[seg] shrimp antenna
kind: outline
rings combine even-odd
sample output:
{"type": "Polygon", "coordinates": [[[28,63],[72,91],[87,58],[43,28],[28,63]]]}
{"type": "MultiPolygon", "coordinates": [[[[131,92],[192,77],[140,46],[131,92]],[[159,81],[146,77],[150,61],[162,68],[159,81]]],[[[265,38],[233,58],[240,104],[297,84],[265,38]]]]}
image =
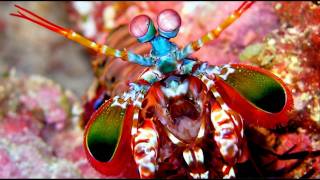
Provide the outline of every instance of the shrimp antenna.
{"type": "Polygon", "coordinates": [[[226,19],[217,27],[208,33],[197,40],[190,43],[183,48],[179,51],[177,53],[177,59],[180,60],[185,58],[191,54],[197,51],[202,47],[212,40],[213,40],[219,37],[220,34],[236,20],[248,9],[249,9],[254,2],[255,1],[245,1],[226,19]]]}
{"type": "Polygon", "coordinates": [[[98,44],[78,34],[72,30],[64,28],[55,24],[36,14],[18,5],[14,5],[18,9],[17,13],[12,13],[9,15],[25,19],[36,24],[37,24],[50,30],[66,37],[66,38],[76,42],[88,48],[89,48],[98,53],[105,54],[103,55],[110,56],[120,58],[125,61],[127,61],[139,64],[143,66],[151,66],[155,63],[150,59],[152,58],[147,58],[129,51],[123,50],[123,51],[109,47],[110,46],[98,44]]]}

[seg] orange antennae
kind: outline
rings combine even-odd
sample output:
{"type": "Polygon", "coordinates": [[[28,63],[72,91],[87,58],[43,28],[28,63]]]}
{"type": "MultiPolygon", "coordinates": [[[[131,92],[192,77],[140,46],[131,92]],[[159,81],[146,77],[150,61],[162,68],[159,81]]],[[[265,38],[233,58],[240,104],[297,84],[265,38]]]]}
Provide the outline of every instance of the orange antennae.
{"type": "Polygon", "coordinates": [[[57,25],[35,14],[26,9],[25,9],[18,5],[16,5],[14,6],[21,10],[22,11],[17,11],[18,14],[12,13],[10,15],[22,18],[28,20],[46,28],[50,30],[58,33],[64,35],[66,35],[68,30],[67,29],[57,25]],[[32,16],[30,17],[29,17],[26,15],[22,13],[22,12],[26,13],[30,15],[32,16]]]}
{"type": "Polygon", "coordinates": [[[187,45],[177,53],[177,56],[179,60],[185,58],[189,55],[197,51],[198,50],[210,41],[215,39],[228,27],[242,15],[245,11],[251,7],[251,5],[256,1],[245,1],[226,19],[216,28],[212,30],[208,33],[203,36],[197,40],[192,42],[187,45]]]}
{"type": "Polygon", "coordinates": [[[49,21],[45,19],[30,11],[18,5],[14,5],[14,6],[23,11],[28,12],[26,13],[30,14],[35,17],[51,25],[60,29],[66,29],[49,21]]]}
{"type": "Polygon", "coordinates": [[[122,59],[122,60],[140,64],[144,66],[152,66],[154,63],[152,59],[143,57],[143,56],[133,53],[129,51],[122,51],[109,47],[106,45],[101,45],[94,42],[69,29],[64,28],[53,23],[26,9],[19,6],[20,5],[15,5],[19,10],[15,13],[11,13],[10,15],[18,17],[30,21],[46,28],[52,31],[62,35],[69,39],[78,43],[99,53],[109,56],[117,57],[122,59]]]}
{"type": "Polygon", "coordinates": [[[249,8],[250,8],[250,6],[256,1],[248,1],[250,2],[246,1],[240,5],[240,7],[235,11],[240,15],[249,8]]]}

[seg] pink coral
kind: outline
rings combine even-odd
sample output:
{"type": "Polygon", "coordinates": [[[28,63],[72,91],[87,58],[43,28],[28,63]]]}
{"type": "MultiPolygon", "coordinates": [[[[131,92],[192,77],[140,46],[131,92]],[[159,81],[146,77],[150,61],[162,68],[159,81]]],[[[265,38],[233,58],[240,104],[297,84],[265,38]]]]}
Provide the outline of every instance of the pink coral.
{"type": "Polygon", "coordinates": [[[77,123],[80,113],[75,111],[79,103],[76,97],[69,91],[65,91],[59,85],[48,79],[38,76],[34,76],[21,78],[14,75],[14,71],[10,71],[9,76],[0,77],[0,88],[1,92],[0,99],[0,105],[1,109],[0,114],[1,118],[0,125],[0,161],[1,165],[0,172],[0,177],[5,178],[61,178],[102,177],[91,167],[87,161],[83,151],[82,138],[82,132],[77,123]]]}

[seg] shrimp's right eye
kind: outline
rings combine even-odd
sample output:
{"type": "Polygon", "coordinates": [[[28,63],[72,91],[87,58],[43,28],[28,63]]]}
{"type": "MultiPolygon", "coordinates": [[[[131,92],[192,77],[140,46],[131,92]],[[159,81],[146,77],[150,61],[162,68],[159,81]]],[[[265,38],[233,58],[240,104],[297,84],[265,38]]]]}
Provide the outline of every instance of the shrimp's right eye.
{"type": "Polygon", "coordinates": [[[151,18],[145,15],[138,15],[140,16],[136,16],[131,22],[129,27],[131,35],[132,35],[137,38],[138,41],[143,43],[146,42],[150,41],[155,36],[156,32],[156,30],[152,21],[151,18]]]}
{"type": "Polygon", "coordinates": [[[158,28],[158,30],[160,35],[165,37],[168,38],[172,38],[176,37],[177,34],[181,25],[181,18],[180,16],[175,10],[171,9],[168,9],[164,10],[159,14],[157,20],[159,30],[158,28]]]}

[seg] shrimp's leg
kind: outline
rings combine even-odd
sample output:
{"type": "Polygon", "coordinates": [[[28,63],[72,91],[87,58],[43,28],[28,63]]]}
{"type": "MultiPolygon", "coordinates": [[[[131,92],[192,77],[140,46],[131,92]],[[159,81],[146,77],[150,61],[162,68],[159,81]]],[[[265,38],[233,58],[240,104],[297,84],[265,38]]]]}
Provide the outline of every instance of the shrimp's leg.
{"type": "Polygon", "coordinates": [[[206,169],[204,165],[204,155],[203,151],[200,147],[194,146],[196,147],[186,148],[183,152],[183,157],[190,169],[190,171],[189,175],[194,178],[197,179],[208,179],[209,177],[209,171],[207,170],[206,169]]]}
{"type": "Polygon", "coordinates": [[[145,119],[143,120],[143,124],[139,127],[137,132],[133,139],[133,153],[134,159],[138,167],[141,179],[142,178],[154,178],[155,173],[157,169],[157,162],[158,146],[159,136],[156,129],[152,118],[150,119],[145,119]]]}
{"type": "Polygon", "coordinates": [[[211,92],[214,97],[210,102],[211,108],[211,123],[215,130],[214,137],[215,142],[216,142],[222,156],[224,158],[225,164],[222,168],[222,171],[224,175],[224,178],[229,178],[235,176],[233,167],[238,161],[242,153],[243,131],[243,120],[241,116],[237,113],[228,107],[228,106],[223,100],[220,94],[216,90],[214,85],[214,81],[203,75],[198,74],[198,78],[204,83],[211,92]]]}
{"type": "Polygon", "coordinates": [[[134,107],[133,114],[131,134],[131,148],[133,153],[134,159],[138,167],[139,172],[141,178],[150,178],[154,177],[155,172],[157,168],[156,163],[157,156],[158,150],[158,134],[153,123],[153,119],[142,119],[139,117],[140,111],[142,107],[142,102],[151,85],[155,82],[161,80],[164,76],[160,72],[155,69],[149,69],[140,76],[136,82],[130,84],[130,89],[128,93],[132,101],[134,107]]]}

